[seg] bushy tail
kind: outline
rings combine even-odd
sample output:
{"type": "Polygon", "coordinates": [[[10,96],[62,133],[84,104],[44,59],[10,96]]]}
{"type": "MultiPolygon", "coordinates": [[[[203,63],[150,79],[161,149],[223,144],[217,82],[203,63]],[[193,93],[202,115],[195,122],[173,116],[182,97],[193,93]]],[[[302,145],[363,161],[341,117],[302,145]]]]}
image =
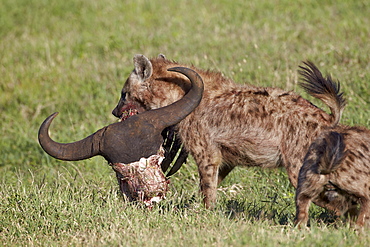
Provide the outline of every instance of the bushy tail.
{"type": "Polygon", "coordinates": [[[345,148],[345,144],[343,140],[343,136],[340,133],[332,131],[327,134],[321,143],[319,150],[321,151],[320,159],[318,163],[318,174],[328,174],[334,171],[339,167],[343,160],[346,156],[345,148]]]}
{"type": "Polygon", "coordinates": [[[324,78],[318,68],[310,61],[303,62],[308,67],[299,66],[299,73],[302,77],[303,82],[299,84],[304,88],[306,92],[324,102],[330,108],[331,114],[333,118],[332,126],[336,126],[339,122],[344,108],[346,104],[346,102],[343,96],[343,93],[340,93],[340,82],[334,82],[330,76],[324,78]]]}

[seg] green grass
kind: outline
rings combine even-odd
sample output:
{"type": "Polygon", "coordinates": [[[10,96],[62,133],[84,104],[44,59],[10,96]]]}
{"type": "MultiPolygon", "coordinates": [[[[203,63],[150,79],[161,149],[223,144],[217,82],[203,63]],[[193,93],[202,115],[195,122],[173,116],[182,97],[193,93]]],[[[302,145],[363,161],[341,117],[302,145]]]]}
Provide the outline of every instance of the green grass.
{"type": "Polygon", "coordinates": [[[171,180],[171,189],[165,201],[150,211],[124,201],[119,192],[113,172],[103,159],[98,157],[86,161],[64,162],[53,159],[44,153],[37,142],[38,127],[47,116],[56,111],[60,112],[52,127],[52,136],[61,143],[80,139],[116,120],[110,113],[118,100],[121,87],[133,67],[132,58],[137,52],[152,58],[162,52],[170,59],[208,69],[218,70],[240,83],[245,82],[262,86],[273,86],[304,93],[297,85],[297,68],[303,60],[312,60],[325,72],[340,80],[348,102],[343,118],[343,123],[370,126],[369,70],[370,50],[369,42],[370,20],[368,16],[370,5],[367,1],[308,1],[226,0],[206,1],[151,1],[147,0],[125,1],[103,0],[99,1],[3,0],[0,4],[0,105],[1,118],[0,127],[2,135],[0,142],[0,246],[96,246],[316,246],[367,246],[370,242],[367,229],[364,233],[354,231],[344,222],[334,221],[324,209],[313,206],[311,210],[311,229],[300,231],[291,227],[294,216],[294,190],[290,185],[284,170],[237,169],[222,183],[216,210],[208,211],[203,208],[198,193],[198,177],[194,162],[190,161],[171,180]]]}

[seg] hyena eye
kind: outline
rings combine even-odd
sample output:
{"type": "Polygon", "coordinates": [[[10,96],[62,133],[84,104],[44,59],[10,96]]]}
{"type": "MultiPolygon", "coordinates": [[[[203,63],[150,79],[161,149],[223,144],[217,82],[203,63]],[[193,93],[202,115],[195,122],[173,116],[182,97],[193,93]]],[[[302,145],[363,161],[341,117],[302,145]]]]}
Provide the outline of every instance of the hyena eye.
{"type": "Polygon", "coordinates": [[[121,95],[121,99],[124,100],[126,99],[126,92],[123,92],[122,90],[121,95]]]}
{"type": "Polygon", "coordinates": [[[141,88],[145,90],[150,89],[150,84],[146,82],[144,84],[143,82],[140,86],[141,88]]]}

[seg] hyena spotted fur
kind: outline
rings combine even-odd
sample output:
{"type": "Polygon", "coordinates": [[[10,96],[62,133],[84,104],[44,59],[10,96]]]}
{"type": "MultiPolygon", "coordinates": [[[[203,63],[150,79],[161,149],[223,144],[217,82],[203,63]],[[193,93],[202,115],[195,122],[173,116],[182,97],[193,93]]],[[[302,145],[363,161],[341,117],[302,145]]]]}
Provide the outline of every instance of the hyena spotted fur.
{"type": "MultiPolygon", "coordinates": [[[[370,226],[370,130],[363,127],[351,127],[338,124],[323,131],[310,146],[308,151],[304,159],[302,168],[299,173],[298,184],[296,195],[296,217],[295,224],[301,227],[307,224],[308,220],[308,212],[311,201],[320,202],[320,206],[325,207],[333,211],[338,215],[347,214],[351,220],[357,218],[356,225],[359,227],[370,226]]],[[[301,72],[309,86],[322,83],[307,70],[302,70],[301,72]]],[[[327,79],[320,78],[325,84],[331,84],[331,78],[327,76],[327,79]]]]}
{"type": "MultiPolygon", "coordinates": [[[[237,166],[257,166],[265,168],[285,167],[292,185],[296,188],[298,180],[298,175],[304,157],[311,142],[319,136],[324,130],[337,124],[341,114],[343,103],[336,84],[326,84],[316,89],[314,84],[308,92],[325,102],[331,110],[330,115],[296,93],[276,88],[247,85],[238,85],[218,72],[200,69],[171,61],[167,59],[162,55],[149,60],[144,55],[135,55],[134,60],[134,70],[129,76],[122,90],[121,98],[113,113],[116,117],[120,117],[129,109],[136,108],[139,113],[143,111],[160,108],[178,100],[189,89],[190,83],[187,78],[179,74],[168,72],[168,67],[181,66],[189,67],[197,72],[202,78],[204,82],[204,92],[202,100],[198,107],[187,117],[175,126],[179,137],[187,151],[191,154],[197,164],[200,178],[200,189],[203,195],[205,206],[210,209],[215,206],[217,188],[218,184],[237,166]]],[[[313,75],[319,77],[320,73],[313,64],[307,63],[313,75]]]]}

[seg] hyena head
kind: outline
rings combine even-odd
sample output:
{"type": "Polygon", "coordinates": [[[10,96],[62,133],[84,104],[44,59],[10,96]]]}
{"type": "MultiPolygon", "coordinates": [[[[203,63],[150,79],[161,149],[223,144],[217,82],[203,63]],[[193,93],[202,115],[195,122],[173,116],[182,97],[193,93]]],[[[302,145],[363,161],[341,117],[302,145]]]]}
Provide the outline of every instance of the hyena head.
{"type": "Polygon", "coordinates": [[[150,60],[142,55],[135,55],[133,60],[134,62],[134,69],[129,76],[124,85],[121,93],[121,97],[116,107],[112,112],[113,115],[123,120],[133,115],[149,110],[160,108],[170,104],[180,99],[190,88],[190,82],[183,74],[166,71],[169,67],[182,66],[166,59],[164,55],[160,55],[156,58],[150,60]]]}

